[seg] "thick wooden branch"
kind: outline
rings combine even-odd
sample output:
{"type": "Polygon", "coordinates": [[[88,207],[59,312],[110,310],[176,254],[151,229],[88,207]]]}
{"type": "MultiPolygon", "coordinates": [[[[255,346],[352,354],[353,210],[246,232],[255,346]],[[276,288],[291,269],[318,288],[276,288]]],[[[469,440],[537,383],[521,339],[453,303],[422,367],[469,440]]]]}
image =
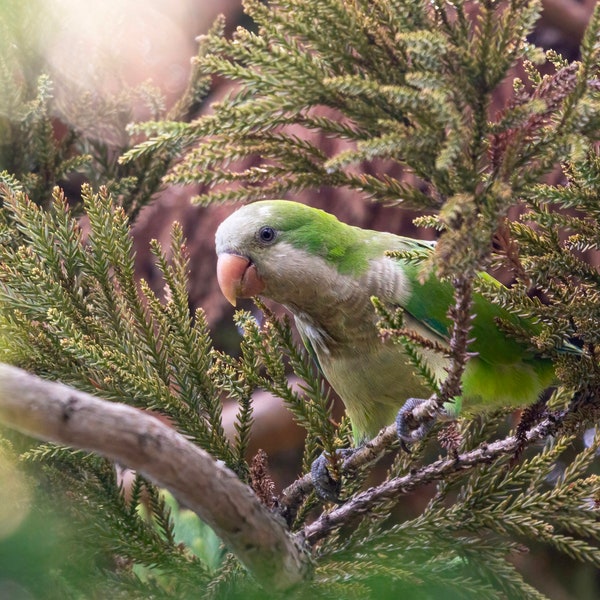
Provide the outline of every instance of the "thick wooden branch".
{"type": "Polygon", "coordinates": [[[302,582],[309,572],[309,558],[289,533],[283,522],[261,503],[251,489],[240,481],[234,473],[172,429],[151,415],[126,405],[104,401],[61,384],[47,381],[12,366],[0,364],[0,421],[11,427],[34,437],[95,452],[139,471],[160,486],[169,489],[180,502],[192,510],[208,524],[257,579],[268,589],[287,590],[302,582]]]}

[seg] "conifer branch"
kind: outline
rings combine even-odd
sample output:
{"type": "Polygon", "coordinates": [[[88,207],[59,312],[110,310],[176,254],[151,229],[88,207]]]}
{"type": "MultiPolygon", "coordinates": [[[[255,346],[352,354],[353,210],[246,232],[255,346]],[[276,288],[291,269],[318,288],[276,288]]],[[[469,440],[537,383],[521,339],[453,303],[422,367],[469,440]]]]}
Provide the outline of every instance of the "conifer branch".
{"type": "MultiPolygon", "coordinates": [[[[27,451],[22,459],[42,465],[39,492],[52,501],[68,489],[71,514],[94,556],[85,572],[88,595],[150,597],[254,598],[260,583],[269,596],[298,584],[303,598],[380,597],[382,589],[405,597],[543,598],[522,576],[511,557],[531,541],[598,568],[600,564],[599,482],[594,465],[600,434],[581,451],[574,430],[598,422],[600,389],[600,276],[584,253],[599,249],[600,10],[597,6],[581,46],[581,60],[570,63],[551,50],[545,54],[528,37],[541,10],[541,1],[294,0],[244,0],[252,31],[240,26],[227,40],[222,18],[200,42],[188,91],[170,112],[152,92],[152,122],[129,128],[142,142],[119,159],[117,148],[72,129],[58,137],[60,118],[80,112],[85,122],[100,123],[125,146],[124,125],[132,119],[125,97],[94,101],[57,89],[66,104],[54,102],[52,81],[19,60],[32,29],[15,38],[0,17],[0,80],[6,102],[0,120],[6,143],[0,145],[0,304],[0,348],[7,361],[114,402],[105,402],[0,365],[0,419],[24,431],[92,450],[139,469],[128,500],[108,459],[45,443],[27,451]],[[435,349],[398,323],[384,333],[395,337],[435,395],[411,411],[415,429],[461,392],[461,376],[469,356],[471,288],[515,317],[498,324],[502,332],[553,363],[558,391],[550,401],[553,410],[566,405],[574,391],[580,407],[550,416],[542,402],[526,409],[515,436],[491,442],[510,407],[443,430],[438,440],[449,454],[430,465],[425,443],[397,455],[384,483],[360,493],[367,468],[399,444],[393,424],[339,464],[347,502],[316,515],[311,476],[305,476],[284,491],[277,507],[297,536],[268,507],[277,504],[265,456],[246,462],[250,435],[255,437],[253,391],[261,387],[280,397],[307,433],[302,472],[322,449],[332,454],[349,439],[349,420],[333,423],[329,395],[306,354],[295,347],[287,323],[268,317],[262,326],[248,314],[237,316],[244,334],[239,357],[216,350],[202,309],[190,318],[189,275],[181,228],[175,228],[170,252],[152,247],[167,294],[164,303],[148,282],[137,282],[129,223],[162,185],[171,183],[196,184],[202,203],[281,197],[297,191],[347,188],[376,201],[436,212],[417,221],[442,232],[429,265],[447,280],[456,277],[451,336],[439,349],[450,359],[444,381],[427,372],[417,351],[435,349]],[[143,480],[142,472],[171,490],[216,530],[231,550],[225,558],[214,535],[202,524],[193,538],[175,535],[188,516],[172,514],[161,492],[143,480]],[[502,258],[513,268],[518,283],[506,289],[472,276],[502,258]],[[412,518],[392,510],[406,494],[423,497],[434,482],[436,490],[424,510],[412,518]],[[216,80],[233,86],[191,123],[178,121],[196,114],[201,99],[216,80]],[[62,194],[52,188],[82,173],[100,193],[62,194]],[[221,400],[226,396],[237,412],[235,440],[224,435],[221,400]],[[499,223],[506,223],[506,242],[494,258],[491,242],[499,223]],[[314,574],[296,542],[314,544],[314,574]],[[521,221],[511,222],[511,209],[518,205],[527,210],[521,221]],[[289,370],[305,382],[300,390],[288,385],[289,370]],[[172,423],[172,429],[140,409],[157,411],[172,423]],[[508,91],[515,64],[523,74],[508,91]],[[520,316],[536,327],[518,326],[520,316]],[[85,213],[89,227],[76,223],[85,213]]],[[[66,589],[61,597],[86,595],[78,578],[57,567],[49,581],[66,589]]],[[[412,252],[398,258],[413,263],[423,258],[412,252]]]]}
{"type": "MultiPolygon", "coordinates": [[[[344,524],[350,522],[357,516],[372,510],[373,506],[384,500],[395,499],[431,482],[443,480],[453,473],[464,472],[478,465],[490,463],[500,456],[520,452],[523,447],[555,433],[563,421],[553,416],[549,416],[522,435],[515,435],[489,444],[485,443],[474,449],[459,455],[442,459],[426,465],[401,477],[390,479],[355,496],[345,504],[331,512],[322,514],[316,521],[306,526],[302,533],[304,539],[311,544],[316,543],[344,524]]],[[[395,432],[395,426],[390,426],[379,435],[395,432]]]]}
{"type": "Polygon", "coordinates": [[[308,560],[283,525],[234,474],[209,454],[151,415],[126,405],[102,400],[59,383],[49,382],[12,366],[0,363],[0,420],[7,425],[34,437],[95,452],[141,472],[160,486],[168,488],[182,504],[188,507],[209,525],[248,569],[267,589],[286,590],[302,582],[309,571],[308,560]]]}

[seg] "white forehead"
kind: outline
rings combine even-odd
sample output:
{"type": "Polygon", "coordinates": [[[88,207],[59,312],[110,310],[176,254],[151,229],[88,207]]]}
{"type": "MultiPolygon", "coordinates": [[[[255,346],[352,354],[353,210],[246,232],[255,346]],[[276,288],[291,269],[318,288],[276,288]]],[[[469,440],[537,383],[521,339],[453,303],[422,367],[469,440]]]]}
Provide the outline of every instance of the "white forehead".
{"type": "Polygon", "coordinates": [[[253,237],[258,227],[268,222],[272,214],[272,207],[266,204],[256,203],[241,207],[221,223],[217,229],[215,238],[217,253],[227,249],[233,249],[249,237],[253,237]]]}

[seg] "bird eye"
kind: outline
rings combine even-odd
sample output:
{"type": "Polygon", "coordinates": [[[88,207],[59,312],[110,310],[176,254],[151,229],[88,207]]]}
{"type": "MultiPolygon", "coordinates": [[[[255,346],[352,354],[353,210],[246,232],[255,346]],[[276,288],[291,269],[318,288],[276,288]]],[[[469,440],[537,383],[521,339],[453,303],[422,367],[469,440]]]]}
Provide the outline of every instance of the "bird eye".
{"type": "Polygon", "coordinates": [[[266,226],[260,229],[258,233],[259,240],[264,243],[269,243],[273,242],[276,236],[275,230],[272,227],[266,226]]]}

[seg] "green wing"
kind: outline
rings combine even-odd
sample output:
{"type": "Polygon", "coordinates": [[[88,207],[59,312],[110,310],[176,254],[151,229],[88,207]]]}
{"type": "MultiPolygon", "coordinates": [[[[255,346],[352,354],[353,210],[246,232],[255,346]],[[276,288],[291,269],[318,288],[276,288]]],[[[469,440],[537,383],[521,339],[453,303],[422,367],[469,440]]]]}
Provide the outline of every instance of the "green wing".
{"type": "MultiPolygon", "coordinates": [[[[472,325],[471,334],[474,340],[471,346],[472,351],[477,352],[481,359],[491,363],[511,363],[520,360],[526,352],[525,348],[515,340],[507,336],[498,328],[497,320],[501,319],[522,326],[534,333],[534,328],[532,324],[516,318],[510,313],[479,295],[474,294],[472,311],[475,315],[472,325]]],[[[442,282],[434,278],[430,278],[421,285],[415,280],[412,297],[405,309],[416,319],[447,341],[449,340],[451,323],[447,315],[449,308],[454,301],[454,290],[450,282],[442,282]]]]}
{"type": "MultiPolygon", "coordinates": [[[[534,401],[542,391],[555,381],[554,369],[551,360],[540,356],[533,350],[506,335],[498,326],[499,319],[519,326],[534,335],[539,331],[539,326],[515,315],[491,302],[479,294],[473,296],[473,319],[471,335],[474,339],[469,348],[477,356],[468,362],[463,378],[463,398],[470,409],[477,409],[486,406],[520,405],[534,401]]],[[[447,315],[448,310],[454,299],[454,290],[451,284],[431,276],[421,284],[418,266],[408,264],[403,267],[413,287],[409,301],[401,308],[445,342],[449,341],[451,322],[447,315]]],[[[489,275],[482,272],[481,277],[499,286],[503,285],[489,275]]]]}
{"type": "MultiPolygon", "coordinates": [[[[474,317],[471,334],[474,339],[470,349],[478,354],[481,359],[492,364],[511,364],[527,358],[533,358],[535,354],[515,340],[507,336],[499,329],[497,324],[499,319],[512,323],[529,331],[534,335],[539,331],[539,327],[532,323],[516,316],[491,302],[479,294],[473,294],[473,309],[474,317]]],[[[440,280],[433,274],[422,283],[419,279],[419,267],[413,263],[403,265],[404,271],[411,283],[412,291],[408,302],[402,308],[415,319],[444,341],[449,342],[451,323],[447,314],[449,308],[454,301],[454,289],[450,282],[440,280]]],[[[479,276],[499,286],[503,285],[485,272],[479,276]]],[[[432,250],[433,246],[429,244],[428,249],[432,250]]],[[[422,243],[419,248],[425,249],[422,243]]]]}

